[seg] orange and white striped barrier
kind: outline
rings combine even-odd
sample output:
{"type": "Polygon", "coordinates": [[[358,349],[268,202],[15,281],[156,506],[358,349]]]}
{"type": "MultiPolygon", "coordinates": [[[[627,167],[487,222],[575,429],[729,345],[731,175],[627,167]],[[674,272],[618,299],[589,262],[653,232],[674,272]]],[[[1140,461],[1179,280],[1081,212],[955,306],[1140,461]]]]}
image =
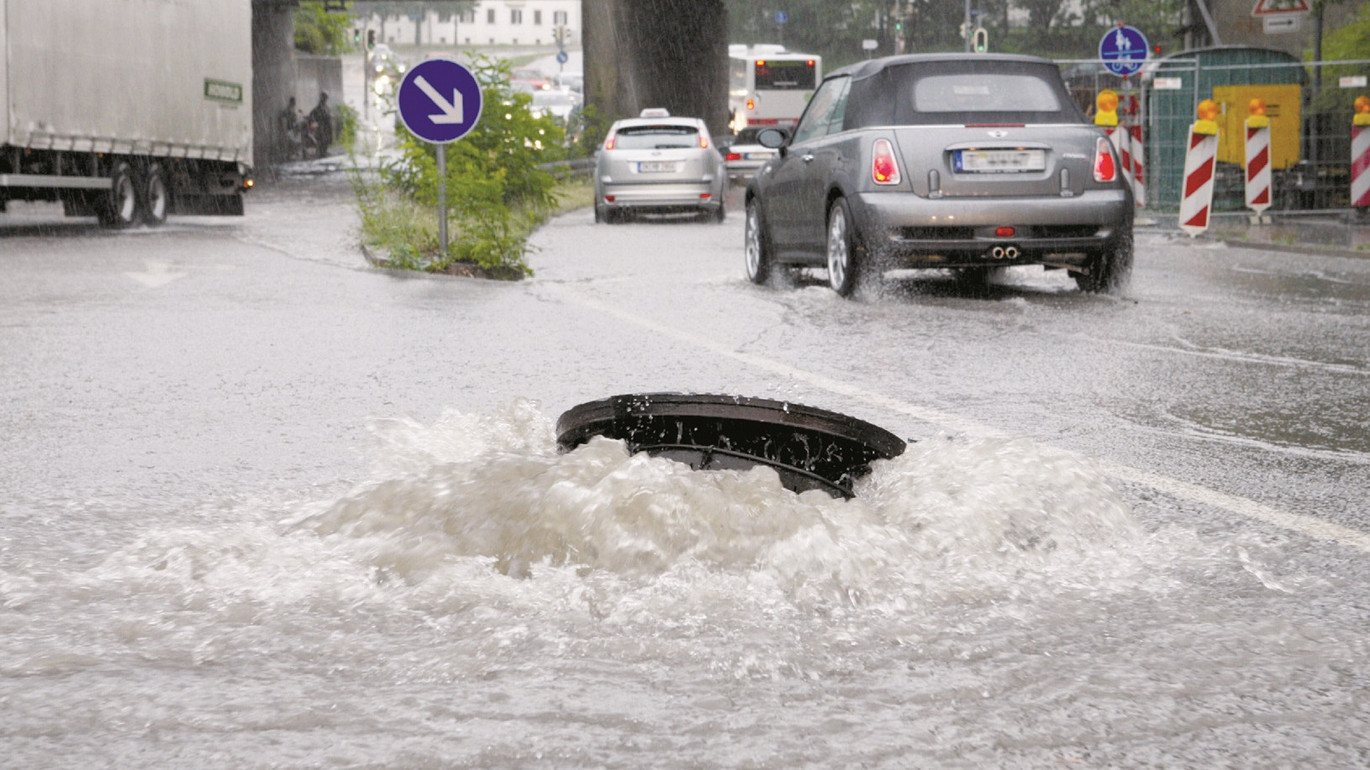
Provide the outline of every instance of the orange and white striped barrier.
{"type": "Polygon", "coordinates": [[[1119,156],[1122,175],[1125,182],[1129,186],[1133,184],[1131,133],[1129,127],[1125,125],[1120,125],[1115,130],[1110,132],[1110,137],[1119,156]]]}
{"type": "Polygon", "coordinates": [[[1142,137],[1142,127],[1134,124],[1131,128],[1131,152],[1133,171],[1132,177],[1135,203],[1138,208],[1144,207],[1146,203],[1145,160],[1145,147],[1142,137]]]}
{"type": "Polygon", "coordinates": [[[1180,204],[1179,226],[1192,237],[1196,237],[1208,228],[1214,185],[1214,176],[1218,146],[1217,103],[1211,100],[1203,100],[1198,107],[1198,119],[1190,128],[1184,168],[1183,193],[1180,204]]]}
{"type": "Polygon", "coordinates": [[[1272,182],[1270,148],[1270,121],[1265,113],[1266,107],[1262,99],[1252,99],[1249,104],[1250,115],[1245,122],[1245,156],[1246,162],[1245,185],[1245,205],[1254,212],[1253,221],[1258,221],[1265,209],[1271,206],[1271,188],[1272,182]]]}
{"type": "Polygon", "coordinates": [[[1370,97],[1364,95],[1357,97],[1354,103],[1356,112],[1353,117],[1351,157],[1352,161],[1351,184],[1351,206],[1361,209],[1361,215],[1370,209],[1370,97]]]}

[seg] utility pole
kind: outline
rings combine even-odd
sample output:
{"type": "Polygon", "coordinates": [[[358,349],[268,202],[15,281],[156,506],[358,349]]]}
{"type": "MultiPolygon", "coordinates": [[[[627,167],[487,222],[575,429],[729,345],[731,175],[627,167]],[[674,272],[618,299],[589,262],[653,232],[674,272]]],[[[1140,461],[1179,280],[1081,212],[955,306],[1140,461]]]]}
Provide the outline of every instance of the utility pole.
{"type": "Polygon", "coordinates": [[[972,25],[971,0],[965,0],[964,9],[965,9],[964,16],[965,45],[964,50],[965,53],[970,53],[972,49],[972,25]]]}

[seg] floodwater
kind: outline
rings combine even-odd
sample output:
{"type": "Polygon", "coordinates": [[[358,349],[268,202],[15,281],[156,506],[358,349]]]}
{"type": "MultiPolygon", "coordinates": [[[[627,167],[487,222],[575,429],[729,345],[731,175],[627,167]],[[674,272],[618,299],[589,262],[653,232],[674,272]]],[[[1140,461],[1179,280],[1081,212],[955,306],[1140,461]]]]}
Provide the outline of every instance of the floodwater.
{"type": "MultiPolygon", "coordinates": [[[[893,461],[879,461],[852,501],[785,491],[771,470],[698,472],[667,460],[629,455],[620,443],[599,438],[569,455],[556,453],[552,421],[533,401],[517,400],[488,414],[445,413],[429,425],[402,418],[374,420],[367,478],[313,499],[222,499],[185,511],[149,501],[95,500],[53,508],[1,503],[5,548],[0,565],[0,767],[556,767],[657,768],[1363,766],[1368,763],[1365,605],[1345,600],[1351,588],[1302,564],[1289,543],[1250,535],[1202,536],[1181,526],[1141,527],[1119,491],[1085,459],[1023,439],[926,437],[893,461]]],[[[1140,505],[1172,506],[1152,493],[1136,493],[1140,505]]]]}

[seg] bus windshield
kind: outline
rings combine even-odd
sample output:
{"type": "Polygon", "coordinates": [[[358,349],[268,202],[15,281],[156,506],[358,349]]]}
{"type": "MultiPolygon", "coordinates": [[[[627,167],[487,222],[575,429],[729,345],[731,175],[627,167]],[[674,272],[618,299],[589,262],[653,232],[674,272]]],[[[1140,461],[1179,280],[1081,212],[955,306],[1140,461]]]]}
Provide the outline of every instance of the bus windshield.
{"type": "Polygon", "coordinates": [[[815,60],[783,60],[759,59],[755,61],[754,81],[756,89],[797,90],[812,90],[816,87],[815,60]]]}

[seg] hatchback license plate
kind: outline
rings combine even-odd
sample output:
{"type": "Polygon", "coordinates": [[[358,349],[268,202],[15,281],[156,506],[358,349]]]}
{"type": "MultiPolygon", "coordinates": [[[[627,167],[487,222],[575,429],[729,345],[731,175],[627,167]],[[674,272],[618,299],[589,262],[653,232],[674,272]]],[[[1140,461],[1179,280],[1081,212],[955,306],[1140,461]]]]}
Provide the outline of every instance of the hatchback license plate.
{"type": "Polygon", "coordinates": [[[1044,150],[958,150],[955,154],[955,164],[957,172],[994,173],[1041,171],[1045,169],[1045,155],[1044,150]]]}
{"type": "Polygon", "coordinates": [[[641,173],[668,173],[676,171],[676,163],[672,162],[654,161],[649,162],[640,162],[637,170],[641,173]]]}

